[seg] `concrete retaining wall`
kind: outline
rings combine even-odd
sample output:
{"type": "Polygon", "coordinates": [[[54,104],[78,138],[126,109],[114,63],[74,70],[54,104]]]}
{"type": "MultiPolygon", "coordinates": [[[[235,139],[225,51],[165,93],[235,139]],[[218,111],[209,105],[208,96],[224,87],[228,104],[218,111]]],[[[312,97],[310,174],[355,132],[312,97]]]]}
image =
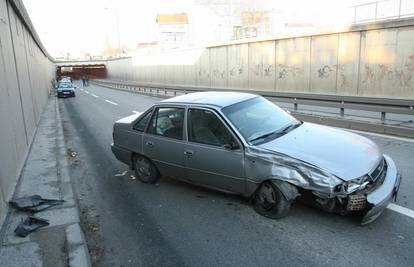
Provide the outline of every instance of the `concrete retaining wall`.
{"type": "Polygon", "coordinates": [[[205,86],[213,88],[244,89],[286,92],[297,92],[354,96],[366,96],[414,99],[414,19],[401,20],[356,26],[343,31],[303,36],[235,43],[204,48],[170,52],[141,54],[134,57],[107,61],[108,78],[160,84],[198,86],[205,86]]]}
{"type": "Polygon", "coordinates": [[[5,215],[5,207],[12,194],[32,141],[43,109],[47,101],[54,70],[54,64],[42,46],[32,26],[21,1],[0,0],[0,126],[0,223],[5,215]]]}

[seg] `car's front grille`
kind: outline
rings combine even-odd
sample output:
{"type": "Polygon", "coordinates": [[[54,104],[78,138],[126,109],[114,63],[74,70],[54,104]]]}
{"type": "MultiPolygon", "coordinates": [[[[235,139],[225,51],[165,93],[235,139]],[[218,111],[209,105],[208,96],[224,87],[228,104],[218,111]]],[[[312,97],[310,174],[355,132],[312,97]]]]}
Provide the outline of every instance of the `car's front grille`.
{"type": "Polygon", "coordinates": [[[366,200],[367,194],[375,190],[382,185],[385,179],[387,171],[387,164],[384,158],[383,158],[373,171],[367,174],[369,181],[369,183],[363,190],[356,192],[348,197],[347,210],[350,211],[358,211],[362,210],[366,208],[367,201],[366,200]]]}
{"type": "Polygon", "coordinates": [[[371,181],[370,182],[368,186],[368,187],[370,191],[374,190],[380,185],[384,182],[387,172],[387,164],[384,158],[383,158],[374,170],[370,173],[368,175],[371,181]]]}
{"type": "Polygon", "coordinates": [[[366,196],[362,194],[353,194],[355,195],[351,195],[348,197],[347,210],[350,211],[359,211],[365,209],[367,203],[366,196]]]}

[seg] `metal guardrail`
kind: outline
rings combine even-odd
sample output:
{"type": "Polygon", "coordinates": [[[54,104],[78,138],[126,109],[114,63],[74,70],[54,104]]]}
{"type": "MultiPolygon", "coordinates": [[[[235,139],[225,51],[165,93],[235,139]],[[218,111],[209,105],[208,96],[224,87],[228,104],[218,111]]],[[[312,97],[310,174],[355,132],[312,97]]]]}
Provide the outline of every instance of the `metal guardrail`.
{"type": "Polygon", "coordinates": [[[407,17],[414,16],[414,0],[380,0],[367,3],[356,5],[352,7],[354,9],[353,22],[354,24],[368,22],[384,20],[393,19],[398,19],[407,17]]]}
{"type": "Polygon", "coordinates": [[[345,117],[345,109],[376,112],[381,113],[381,121],[385,122],[387,113],[397,114],[412,115],[414,120],[414,100],[365,97],[345,96],[299,93],[277,92],[273,92],[253,90],[227,89],[203,87],[196,87],[180,86],[176,85],[172,86],[157,84],[140,83],[123,81],[109,80],[94,80],[93,82],[103,86],[109,86],[117,89],[136,92],[164,97],[171,97],[188,93],[208,90],[235,91],[259,94],[271,100],[293,104],[294,111],[298,111],[299,105],[303,105],[323,107],[338,108],[338,113],[341,117],[345,117]]]}

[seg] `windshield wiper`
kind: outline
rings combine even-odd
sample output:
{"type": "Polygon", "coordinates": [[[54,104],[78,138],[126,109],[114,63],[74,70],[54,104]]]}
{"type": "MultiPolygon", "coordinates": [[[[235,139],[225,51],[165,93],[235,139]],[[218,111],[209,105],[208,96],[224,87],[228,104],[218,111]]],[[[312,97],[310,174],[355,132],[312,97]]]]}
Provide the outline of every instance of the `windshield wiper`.
{"type": "Polygon", "coordinates": [[[258,141],[256,140],[263,139],[272,135],[279,132],[275,131],[272,131],[274,132],[267,133],[254,138],[249,140],[249,142],[258,141]]]}
{"type": "Polygon", "coordinates": [[[298,127],[302,124],[302,122],[298,122],[300,123],[290,124],[280,130],[267,133],[254,138],[249,140],[249,142],[253,142],[262,139],[264,139],[272,135],[276,135],[279,136],[283,135],[292,130],[298,127]]]}
{"type": "Polygon", "coordinates": [[[289,131],[294,129],[300,126],[303,122],[301,120],[300,122],[293,124],[291,124],[283,128],[283,129],[279,131],[277,132],[283,134],[288,132],[289,132],[289,131]]]}

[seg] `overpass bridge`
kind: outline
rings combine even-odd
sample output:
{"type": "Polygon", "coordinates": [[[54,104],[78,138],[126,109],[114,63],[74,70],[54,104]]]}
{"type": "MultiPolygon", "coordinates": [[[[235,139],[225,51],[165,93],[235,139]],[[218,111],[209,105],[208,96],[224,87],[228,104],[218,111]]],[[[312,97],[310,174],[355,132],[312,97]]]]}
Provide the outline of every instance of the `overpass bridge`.
{"type": "MultiPolygon", "coordinates": [[[[11,212],[7,205],[19,183],[26,162],[42,116],[49,112],[53,94],[52,81],[61,67],[92,66],[105,66],[107,77],[100,77],[89,87],[80,87],[76,98],[57,101],[59,114],[62,118],[63,132],[58,132],[74,156],[70,161],[71,179],[81,211],[81,220],[94,263],[100,265],[272,265],[276,262],[293,265],[305,264],[316,265],[411,265],[413,258],[414,182],[412,160],[414,156],[413,136],[414,78],[414,20],[410,18],[357,25],[333,32],[324,32],[303,36],[285,36],[213,45],[208,47],[137,55],[132,57],[98,61],[58,62],[51,57],[43,46],[20,0],[0,0],[0,122],[4,127],[0,127],[0,225],[11,212]],[[305,120],[358,130],[362,134],[374,140],[385,152],[394,158],[404,175],[397,203],[389,207],[382,221],[365,228],[355,228],[353,220],[321,213],[299,203],[298,211],[282,221],[266,221],[250,212],[248,203],[240,198],[185,185],[168,179],[157,189],[141,186],[128,174],[128,169],[113,158],[110,148],[113,121],[125,116],[143,111],[155,102],[163,98],[203,90],[231,90],[253,92],[263,95],[305,120]]],[[[3,229],[0,234],[2,242],[18,242],[8,236],[3,240],[3,229]]],[[[33,239],[22,242],[29,245],[33,239]]]]}

